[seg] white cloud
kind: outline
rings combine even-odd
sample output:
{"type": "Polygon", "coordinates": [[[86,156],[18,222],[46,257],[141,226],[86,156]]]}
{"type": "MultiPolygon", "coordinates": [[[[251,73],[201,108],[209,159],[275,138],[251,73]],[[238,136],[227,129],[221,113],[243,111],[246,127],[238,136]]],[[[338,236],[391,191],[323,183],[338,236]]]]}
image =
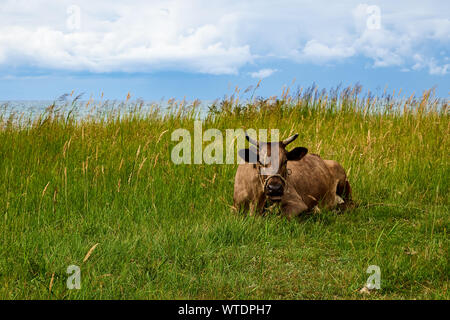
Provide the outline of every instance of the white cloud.
{"type": "MultiPolygon", "coordinates": [[[[168,0],[131,0],[124,2],[76,0],[36,0],[31,2],[24,0],[3,0],[0,4],[0,68],[23,66],[34,68],[99,72],[148,72],[160,70],[172,70],[216,74],[237,74],[242,67],[269,58],[287,59],[300,63],[330,63],[354,57],[365,57],[371,59],[374,67],[396,66],[400,69],[420,70],[426,68],[430,74],[443,75],[449,73],[448,56],[450,40],[450,21],[446,14],[450,9],[448,1],[378,1],[380,24],[379,28],[370,28],[374,12],[368,4],[352,1],[337,4],[326,1],[306,1],[284,0],[280,2],[248,0],[211,1],[203,0],[184,1],[168,0]],[[79,7],[81,12],[79,28],[68,28],[76,20],[67,10],[73,4],[79,7]],[[422,61],[416,60],[415,55],[421,55],[422,61]],[[440,48],[433,51],[433,45],[440,48]]],[[[270,76],[268,69],[260,74],[270,76]]]]}
{"type": "Polygon", "coordinates": [[[420,70],[426,68],[427,68],[429,73],[432,75],[445,75],[449,73],[450,71],[450,64],[444,64],[440,65],[436,62],[435,58],[426,58],[419,54],[415,54],[413,57],[415,63],[412,67],[413,70],[420,70]]]}
{"type": "MultiPolygon", "coordinates": [[[[216,74],[236,74],[241,66],[252,61],[249,44],[238,43],[226,35],[228,19],[221,17],[216,22],[202,21],[190,21],[189,10],[185,8],[186,4],[159,1],[149,4],[135,0],[135,6],[125,6],[102,1],[95,2],[94,7],[86,1],[78,1],[81,10],[80,29],[73,32],[66,27],[66,20],[71,17],[66,11],[70,3],[66,6],[47,1],[40,1],[45,9],[37,20],[24,3],[21,12],[16,8],[23,3],[17,0],[16,7],[12,5],[13,1],[8,1],[1,17],[28,16],[29,20],[18,22],[3,20],[0,24],[0,64],[37,66],[42,68],[63,69],[79,71],[106,72],[120,71],[131,72],[162,70],[176,70],[216,74]],[[97,16],[96,12],[102,12],[102,16],[97,16]],[[59,20],[55,17],[55,13],[59,13],[59,20]],[[161,7],[166,3],[170,8],[161,7]],[[103,13],[103,8],[107,9],[107,14],[103,13]]],[[[30,10],[39,10],[37,7],[30,10]]]]}
{"type": "Polygon", "coordinates": [[[445,75],[449,73],[450,71],[450,64],[445,64],[440,66],[438,65],[437,64],[434,59],[431,59],[428,65],[429,71],[430,74],[435,75],[445,75]]]}
{"type": "Polygon", "coordinates": [[[262,69],[256,72],[253,72],[249,73],[252,78],[262,79],[266,78],[270,76],[277,71],[276,69],[272,69],[266,68],[267,69],[262,69]]]}
{"type": "Polygon", "coordinates": [[[314,39],[307,42],[304,47],[301,54],[301,58],[304,59],[319,62],[325,62],[327,61],[341,59],[353,56],[356,52],[354,48],[350,47],[340,44],[335,45],[331,47],[318,41],[314,39]]]}

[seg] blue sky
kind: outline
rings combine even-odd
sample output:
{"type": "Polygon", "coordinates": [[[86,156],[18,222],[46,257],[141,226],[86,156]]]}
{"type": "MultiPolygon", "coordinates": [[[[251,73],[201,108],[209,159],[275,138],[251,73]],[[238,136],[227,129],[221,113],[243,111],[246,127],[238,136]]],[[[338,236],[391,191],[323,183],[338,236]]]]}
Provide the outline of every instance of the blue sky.
{"type": "Polygon", "coordinates": [[[255,95],[262,96],[280,95],[284,86],[307,87],[314,82],[322,88],[359,83],[367,90],[378,93],[387,86],[389,91],[402,89],[407,96],[436,86],[438,95],[447,98],[450,92],[450,5],[448,1],[376,1],[368,3],[356,1],[261,1],[172,1],[168,0],[154,1],[132,0],[120,4],[112,1],[60,1],[38,0],[32,2],[21,0],[3,0],[0,4],[0,100],[20,100],[53,99],[72,90],[98,99],[103,91],[106,99],[124,99],[129,91],[134,98],[153,100],[170,97],[210,100],[232,93],[237,85],[243,89],[262,81],[255,95]]]}

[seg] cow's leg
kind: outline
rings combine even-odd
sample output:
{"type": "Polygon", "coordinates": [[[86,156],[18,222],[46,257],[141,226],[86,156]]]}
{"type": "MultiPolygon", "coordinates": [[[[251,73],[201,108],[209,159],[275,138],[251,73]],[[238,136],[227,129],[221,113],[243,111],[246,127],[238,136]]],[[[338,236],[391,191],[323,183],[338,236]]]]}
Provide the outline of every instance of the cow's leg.
{"type": "Polygon", "coordinates": [[[251,203],[250,204],[249,198],[247,193],[243,193],[235,192],[234,197],[234,202],[233,206],[236,211],[241,213],[249,211],[251,203]]]}
{"type": "Polygon", "coordinates": [[[340,209],[344,210],[348,208],[351,208],[354,204],[352,197],[352,190],[348,180],[347,179],[344,181],[339,183],[337,189],[337,194],[341,197],[342,203],[338,205],[340,209]]]}
{"type": "Polygon", "coordinates": [[[328,192],[324,198],[324,208],[328,209],[329,210],[334,209],[342,200],[337,194],[336,192],[339,181],[340,180],[336,179],[335,180],[333,184],[328,192]]]}
{"type": "Polygon", "coordinates": [[[237,205],[235,204],[236,211],[242,213],[247,214],[247,213],[251,216],[258,215],[262,214],[262,209],[260,205],[258,203],[249,201],[243,201],[237,205]]]}
{"type": "Polygon", "coordinates": [[[349,207],[352,203],[351,194],[351,190],[347,180],[343,182],[340,180],[335,180],[335,183],[333,187],[329,192],[330,197],[329,195],[328,199],[327,204],[325,208],[330,209],[339,208],[337,209],[344,210],[349,207]],[[344,184],[344,188],[340,187],[342,183],[344,184]],[[346,183],[349,187],[345,186],[346,183]],[[350,193],[345,193],[347,191],[350,193]]]}
{"type": "Polygon", "coordinates": [[[262,215],[262,214],[264,210],[264,201],[254,202],[256,201],[250,201],[248,197],[243,197],[239,199],[236,199],[234,202],[233,208],[234,206],[235,211],[247,214],[247,212],[250,216],[257,215],[262,215]]]}
{"type": "Polygon", "coordinates": [[[339,205],[344,204],[344,200],[338,195],[336,193],[335,199],[336,205],[339,205]]]}
{"type": "Polygon", "coordinates": [[[353,203],[352,198],[352,190],[348,180],[348,178],[344,168],[337,162],[333,160],[324,160],[324,161],[332,173],[334,177],[338,180],[336,187],[336,195],[339,197],[336,200],[338,207],[345,209],[345,208],[353,203]],[[341,201],[342,200],[345,202],[341,203],[341,201]]]}
{"type": "Polygon", "coordinates": [[[308,208],[306,204],[302,201],[290,201],[282,204],[282,209],[281,207],[284,216],[286,216],[288,220],[290,220],[295,217],[308,210],[308,208]]]}
{"type": "Polygon", "coordinates": [[[262,194],[256,203],[253,203],[253,210],[251,210],[252,213],[253,211],[255,215],[263,215],[265,210],[266,199],[264,194],[262,194]]]}
{"type": "Polygon", "coordinates": [[[259,206],[257,203],[253,202],[251,204],[250,202],[249,211],[249,215],[251,216],[258,215],[260,211],[259,206]]]}
{"type": "Polygon", "coordinates": [[[302,198],[297,192],[292,190],[293,189],[288,189],[288,190],[283,197],[281,205],[281,209],[284,216],[286,216],[289,220],[308,210],[309,209],[307,205],[305,203],[302,198]]]}

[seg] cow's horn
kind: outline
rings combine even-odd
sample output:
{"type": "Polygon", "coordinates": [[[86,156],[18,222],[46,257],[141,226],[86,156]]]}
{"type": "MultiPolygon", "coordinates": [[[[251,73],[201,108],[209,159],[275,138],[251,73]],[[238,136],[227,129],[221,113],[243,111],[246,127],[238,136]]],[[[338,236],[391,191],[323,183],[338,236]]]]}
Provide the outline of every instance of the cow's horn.
{"type": "Polygon", "coordinates": [[[284,140],[283,139],[283,143],[285,146],[289,144],[295,140],[298,136],[298,133],[297,133],[292,136],[284,140]]]}
{"type": "Polygon", "coordinates": [[[258,146],[258,142],[250,137],[246,131],[245,133],[246,139],[252,144],[256,146],[258,146]]]}

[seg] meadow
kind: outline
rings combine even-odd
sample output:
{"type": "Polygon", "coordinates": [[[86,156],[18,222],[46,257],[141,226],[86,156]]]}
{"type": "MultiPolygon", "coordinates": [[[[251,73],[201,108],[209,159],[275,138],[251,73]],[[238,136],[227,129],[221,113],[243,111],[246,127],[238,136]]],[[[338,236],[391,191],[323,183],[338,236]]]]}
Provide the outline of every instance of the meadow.
{"type": "Polygon", "coordinates": [[[61,110],[54,104],[40,115],[6,113],[7,105],[0,114],[0,299],[449,299],[449,179],[450,123],[447,100],[435,98],[431,89],[419,96],[401,97],[401,93],[363,94],[359,86],[322,91],[314,86],[292,93],[286,88],[280,96],[266,99],[254,97],[254,88],[235,93],[211,104],[205,113],[198,109],[198,102],[169,101],[169,111],[156,106],[145,110],[139,102],[126,101],[121,108],[107,108],[100,103],[77,103],[75,96],[61,110]],[[171,160],[171,150],[178,142],[170,140],[173,130],[183,127],[193,132],[194,119],[202,118],[204,128],[230,129],[249,128],[279,129],[282,139],[298,131],[300,137],[289,147],[303,146],[325,158],[339,161],[348,172],[356,207],[345,212],[329,211],[307,214],[291,222],[275,214],[260,218],[231,211],[234,179],[237,165],[175,165],[171,160]],[[365,293],[360,292],[370,274],[365,272],[370,265],[380,266],[382,288],[365,293]],[[69,265],[78,265],[81,271],[81,289],[68,289],[66,285],[69,265]]]}

